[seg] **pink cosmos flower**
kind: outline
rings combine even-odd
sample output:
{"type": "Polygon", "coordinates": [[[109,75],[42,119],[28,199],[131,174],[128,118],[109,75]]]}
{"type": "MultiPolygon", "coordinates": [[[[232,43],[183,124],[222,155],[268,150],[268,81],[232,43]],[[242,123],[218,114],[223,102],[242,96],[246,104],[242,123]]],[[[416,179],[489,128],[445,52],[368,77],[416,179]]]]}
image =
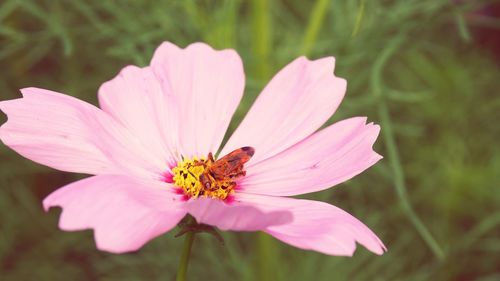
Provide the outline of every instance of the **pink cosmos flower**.
{"type": "Polygon", "coordinates": [[[63,209],[59,223],[60,228],[67,231],[93,229],[97,248],[114,253],[120,253],[137,250],[150,240],[172,229],[187,214],[193,215],[197,222],[214,226],[222,230],[245,231],[263,231],[290,245],[331,255],[352,255],[358,242],[376,254],[382,254],[386,248],[373,232],[350,214],[336,207],[322,202],[290,198],[296,195],[323,190],[347,180],[367,169],[382,157],[371,149],[379,133],[379,126],[366,123],[365,116],[343,120],[316,132],[336,110],[346,91],[346,81],[333,75],[334,57],[311,61],[302,56],[290,63],[269,82],[219,154],[223,156],[236,149],[244,147],[250,160],[240,167],[239,173],[222,178],[214,172],[214,164],[209,155],[218,151],[233,114],[238,106],[243,94],[245,78],[241,59],[234,50],[215,50],[203,43],[195,43],[183,49],[165,41],[155,52],[150,67],[127,66],[113,79],[103,84],[99,90],[99,108],[70,96],[38,88],[22,88],[22,98],[0,102],[0,109],[7,114],[8,120],[0,129],[0,139],[8,146],[26,158],[58,170],[94,175],[58,189],[43,201],[44,209],[59,205],[63,209]],[[199,178],[203,173],[206,177],[204,185],[199,178]]]}

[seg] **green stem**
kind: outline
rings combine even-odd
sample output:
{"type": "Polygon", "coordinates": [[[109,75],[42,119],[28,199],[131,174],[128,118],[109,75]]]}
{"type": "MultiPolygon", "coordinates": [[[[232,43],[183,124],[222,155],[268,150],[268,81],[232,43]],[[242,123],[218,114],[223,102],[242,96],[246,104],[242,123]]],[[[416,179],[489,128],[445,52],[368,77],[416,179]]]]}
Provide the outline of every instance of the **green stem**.
{"type": "Polygon", "coordinates": [[[276,272],[274,265],[276,261],[277,254],[275,245],[272,237],[264,233],[258,233],[257,239],[258,245],[258,250],[259,254],[257,260],[258,270],[257,274],[258,280],[263,281],[269,281],[277,279],[276,272]]]}
{"type": "MultiPolygon", "coordinates": [[[[271,17],[270,0],[252,0],[250,5],[251,11],[252,30],[254,35],[253,46],[253,51],[255,58],[255,66],[253,70],[252,76],[259,80],[259,82],[263,82],[268,79],[271,75],[270,51],[272,46],[271,17]]],[[[277,280],[277,273],[275,263],[277,265],[279,256],[277,246],[270,236],[264,233],[258,233],[256,239],[257,248],[256,259],[256,272],[257,280],[264,281],[277,280]]]]}
{"type": "Polygon", "coordinates": [[[454,4],[452,8],[455,15],[456,22],[459,32],[460,36],[464,42],[468,43],[471,42],[472,38],[470,32],[469,27],[468,27],[463,14],[454,4]]]}
{"type": "Polygon", "coordinates": [[[324,18],[326,14],[327,9],[330,2],[329,0],[317,0],[315,4],[311,13],[304,37],[301,49],[301,54],[307,55],[310,51],[316,40],[319,32],[323,23],[324,18]]]}
{"type": "Polygon", "coordinates": [[[364,14],[365,2],[365,0],[359,0],[361,1],[356,19],[355,25],[351,35],[351,37],[355,37],[359,31],[361,26],[361,22],[364,14]]]}
{"type": "Polygon", "coordinates": [[[253,50],[256,60],[255,74],[257,78],[263,81],[269,77],[271,73],[270,72],[269,56],[271,45],[271,35],[270,4],[268,0],[253,0],[251,3],[251,16],[253,32],[255,35],[253,42],[253,50]]]}
{"type": "Polygon", "coordinates": [[[189,262],[190,254],[195,235],[193,232],[189,232],[185,234],[185,238],[183,248],[183,250],[176,278],[176,281],[185,281],[189,262]]]}
{"type": "Polygon", "coordinates": [[[389,111],[384,98],[382,88],[382,76],[383,69],[390,57],[394,54],[401,44],[401,40],[396,39],[385,48],[377,59],[372,70],[371,85],[374,95],[378,101],[378,112],[382,128],[382,132],[387,151],[389,163],[392,169],[394,185],[403,211],[414,226],[419,234],[437,258],[441,261],[444,257],[444,252],[434,238],[430,232],[420,219],[413,209],[408,198],[404,171],[401,164],[397,147],[392,129],[392,123],[389,111]]]}
{"type": "Polygon", "coordinates": [[[385,102],[379,102],[378,108],[380,119],[383,129],[382,131],[385,142],[390,164],[392,168],[394,177],[393,179],[397,194],[401,204],[402,209],[415,227],[420,235],[438,259],[441,260],[444,258],[444,253],[430,232],[414,211],[409,201],[406,188],[404,172],[400,161],[392,130],[391,122],[389,112],[385,102]]]}

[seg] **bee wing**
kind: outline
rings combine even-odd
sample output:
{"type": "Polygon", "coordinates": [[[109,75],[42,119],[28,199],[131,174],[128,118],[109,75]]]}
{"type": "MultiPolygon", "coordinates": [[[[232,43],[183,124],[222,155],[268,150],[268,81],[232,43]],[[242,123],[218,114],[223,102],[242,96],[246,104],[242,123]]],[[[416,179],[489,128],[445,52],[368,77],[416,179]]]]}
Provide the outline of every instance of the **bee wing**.
{"type": "Polygon", "coordinates": [[[248,162],[255,152],[254,148],[250,147],[243,147],[233,151],[219,159],[212,165],[211,169],[214,173],[222,175],[225,174],[230,174],[239,170],[241,170],[244,163],[248,162]]]}
{"type": "Polygon", "coordinates": [[[244,147],[237,149],[224,156],[215,162],[226,162],[230,163],[233,162],[238,162],[242,164],[243,164],[249,161],[252,156],[253,156],[255,151],[254,148],[250,147],[244,147]]]}

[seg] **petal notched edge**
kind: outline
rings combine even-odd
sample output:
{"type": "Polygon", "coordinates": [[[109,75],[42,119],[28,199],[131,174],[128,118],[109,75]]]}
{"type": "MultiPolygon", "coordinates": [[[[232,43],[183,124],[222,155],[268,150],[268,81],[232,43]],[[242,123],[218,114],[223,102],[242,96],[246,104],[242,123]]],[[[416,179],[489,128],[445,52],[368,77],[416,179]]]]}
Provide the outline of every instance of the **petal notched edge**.
{"type": "Polygon", "coordinates": [[[234,50],[216,50],[204,43],[194,43],[183,49],[165,41],[155,52],[151,63],[151,67],[161,85],[163,93],[168,96],[175,107],[178,117],[178,138],[179,153],[185,157],[201,156],[205,157],[210,152],[214,153],[218,150],[233,115],[243,95],[245,76],[241,59],[234,50]]]}
{"type": "Polygon", "coordinates": [[[151,188],[150,183],[146,186],[144,182],[120,176],[95,176],[72,183],[57,190],[47,196],[42,203],[46,211],[51,207],[63,207],[58,226],[63,230],[70,231],[93,229],[96,243],[98,249],[114,253],[123,253],[137,250],[150,240],[172,229],[182,218],[186,213],[181,200],[165,190],[151,188]]]}
{"type": "Polygon", "coordinates": [[[75,98],[47,90],[30,87],[21,89],[22,98],[0,102],[0,108],[7,116],[8,120],[0,128],[0,139],[8,146],[21,155],[38,163],[63,171],[95,174],[116,172],[117,168],[95,144],[92,128],[85,123],[84,119],[97,118],[98,110],[90,105],[75,98]]]}
{"type": "Polygon", "coordinates": [[[356,241],[375,254],[380,255],[386,251],[386,248],[379,238],[365,225],[353,216],[341,209],[332,205],[323,202],[308,200],[247,194],[240,196],[241,200],[256,207],[263,211],[280,210],[286,210],[292,214],[292,220],[288,223],[269,226],[262,230],[268,233],[283,242],[302,249],[317,251],[329,255],[352,256],[356,248],[356,241]]]}
{"type": "Polygon", "coordinates": [[[381,156],[373,150],[373,145],[380,131],[380,127],[372,123],[366,124],[366,117],[356,117],[340,121],[314,134],[301,142],[273,157],[246,168],[248,174],[240,183],[241,189],[248,193],[262,194],[276,196],[293,196],[323,190],[347,180],[359,174],[380,160],[381,156]]]}
{"type": "Polygon", "coordinates": [[[158,156],[158,159],[163,163],[175,164],[179,160],[179,156],[176,153],[176,147],[177,142],[176,133],[178,128],[175,107],[169,96],[163,93],[160,83],[154,74],[150,67],[141,68],[134,66],[127,66],[121,70],[119,74],[112,79],[102,84],[98,91],[99,103],[102,109],[120,123],[127,127],[150,152],[158,156]]]}
{"type": "Polygon", "coordinates": [[[228,141],[221,153],[222,156],[235,149],[245,146],[253,146],[257,151],[250,161],[255,164],[283,151],[307,137],[323,125],[336,110],[344,96],[346,88],[346,81],[335,76],[333,72],[335,61],[333,57],[329,57],[311,61],[304,57],[300,57],[286,66],[274,76],[259,96],[237,129],[228,141]]]}

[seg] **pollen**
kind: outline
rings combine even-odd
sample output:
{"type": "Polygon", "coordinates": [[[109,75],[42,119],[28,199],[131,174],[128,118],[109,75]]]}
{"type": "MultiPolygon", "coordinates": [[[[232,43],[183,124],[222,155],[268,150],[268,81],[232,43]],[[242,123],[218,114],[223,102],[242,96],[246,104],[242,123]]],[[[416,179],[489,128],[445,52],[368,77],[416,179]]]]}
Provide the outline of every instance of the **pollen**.
{"type": "Polygon", "coordinates": [[[173,184],[183,191],[187,199],[195,199],[199,197],[211,198],[225,200],[234,192],[234,188],[237,184],[230,178],[221,178],[217,179],[210,173],[210,169],[214,163],[213,159],[210,154],[209,159],[203,158],[199,158],[185,159],[177,163],[177,166],[172,169],[173,177],[173,184]]]}

